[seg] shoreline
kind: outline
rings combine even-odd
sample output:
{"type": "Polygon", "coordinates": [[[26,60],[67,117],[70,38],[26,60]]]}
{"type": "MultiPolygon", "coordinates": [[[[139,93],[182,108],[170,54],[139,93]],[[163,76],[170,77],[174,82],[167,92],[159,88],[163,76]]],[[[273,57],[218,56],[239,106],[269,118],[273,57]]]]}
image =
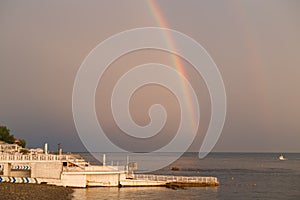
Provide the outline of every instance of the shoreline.
{"type": "Polygon", "coordinates": [[[14,183],[0,183],[0,189],[1,199],[13,200],[38,199],[45,199],[50,200],[65,199],[67,200],[72,199],[74,190],[71,188],[59,186],[50,185],[42,184],[34,184],[14,183]]]}

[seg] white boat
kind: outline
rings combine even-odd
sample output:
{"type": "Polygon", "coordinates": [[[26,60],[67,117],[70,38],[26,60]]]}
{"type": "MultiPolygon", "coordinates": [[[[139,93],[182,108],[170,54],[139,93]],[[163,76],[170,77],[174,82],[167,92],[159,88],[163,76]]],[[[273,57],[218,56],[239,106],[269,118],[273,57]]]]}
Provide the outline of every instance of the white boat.
{"type": "Polygon", "coordinates": [[[281,160],[286,160],[286,158],[282,155],[284,154],[281,154],[278,159],[281,160]]]}

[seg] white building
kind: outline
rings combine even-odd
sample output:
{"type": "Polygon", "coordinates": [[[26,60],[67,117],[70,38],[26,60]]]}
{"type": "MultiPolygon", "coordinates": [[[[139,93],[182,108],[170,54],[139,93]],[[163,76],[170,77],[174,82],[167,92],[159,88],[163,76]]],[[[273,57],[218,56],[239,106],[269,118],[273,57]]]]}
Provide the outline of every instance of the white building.
{"type": "Polygon", "coordinates": [[[22,147],[16,144],[9,144],[2,141],[0,141],[0,152],[5,153],[14,153],[21,152],[19,151],[23,148],[22,147]]]}

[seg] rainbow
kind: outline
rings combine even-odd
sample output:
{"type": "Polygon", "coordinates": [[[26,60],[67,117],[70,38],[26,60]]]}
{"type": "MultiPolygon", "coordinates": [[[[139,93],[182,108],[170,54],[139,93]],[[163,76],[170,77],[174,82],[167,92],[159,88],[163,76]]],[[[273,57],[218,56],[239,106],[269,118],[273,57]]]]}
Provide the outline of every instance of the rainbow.
{"type": "Polygon", "coordinates": [[[265,109],[269,103],[268,96],[271,96],[268,89],[265,84],[261,84],[266,82],[267,78],[266,74],[269,73],[263,69],[265,65],[264,60],[259,52],[260,48],[258,42],[258,37],[254,30],[257,30],[253,25],[249,19],[247,15],[247,11],[241,3],[240,1],[236,1],[230,4],[233,12],[238,17],[240,24],[238,24],[241,33],[244,37],[243,40],[248,51],[247,53],[248,59],[247,58],[248,63],[252,66],[249,70],[249,75],[253,81],[252,80],[251,85],[257,93],[255,101],[256,99],[255,105],[260,106],[259,110],[262,111],[259,113],[264,121],[267,120],[271,123],[273,117],[271,111],[265,109]]]}
{"type": "MultiPolygon", "coordinates": [[[[265,82],[268,77],[265,75],[269,72],[264,71],[264,60],[259,53],[259,45],[257,42],[257,36],[253,30],[255,29],[249,20],[246,14],[247,12],[244,8],[239,1],[230,4],[230,8],[231,6],[233,12],[238,18],[241,23],[238,25],[241,33],[244,37],[244,41],[248,51],[248,62],[252,64],[254,67],[249,69],[250,75],[253,80],[252,85],[255,90],[258,94],[256,100],[259,102],[260,110],[265,111],[260,113],[265,120],[272,119],[271,112],[266,111],[265,107],[268,103],[268,89],[265,84],[260,84],[265,82]],[[255,70],[260,66],[260,72],[255,70]]],[[[163,13],[159,7],[157,1],[151,0],[147,0],[147,3],[154,18],[159,27],[164,28],[169,28],[167,22],[162,14],[163,13]]],[[[187,77],[187,74],[180,58],[172,54],[172,59],[174,63],[176,68],[183,76],[187,77]]],[[[187,105],[192,116],[194,109],[192,103],[190,103],[191,95],[187,92],[185,84],[181,81],[182,88],[185,93],[187,105]]],[[[176,44],[172,40],[172,36],[171,38],[166,31],[165,36],[166,40],[171,49],[175,47],[176,44]]],[[[193,121],[193,127],[199,122],[193,121]]]]}
{"type": "MultiPolygon", "coordinates": [[[[188,92],[187,87],[182,78],[181,80],[179,80],[181,83],[182,89],[186,98],[186,105],[185,105],[188,109],[192,117],[191,118],[191,124],[193,128],[197,127],[199,122],[197,121],[195,115],[196,117],[195,109],[191,100],[192,98],[190,93],[188,92]]],[[[156,2],[152,0],[148,0],[147,2],[150,9],[154,16],[155,20],[159,27],[164,28],[168,28],[167,22],[163,16],[161,11],[159,7],[156,3],[156,2]]],[[[173,54],[171,54],[172,60],[178,72],[183,76],[187,78],[188,76],[185,70],[185,68],[183,62],[182,62],[180,57],[173,54]]],[[[175,49],[176,45],[176,44],[172,39],[172,37],[167,33],[169,32],[164,32],[164,35],[166,39],[166,41],[170,49],[175,49]]]]}

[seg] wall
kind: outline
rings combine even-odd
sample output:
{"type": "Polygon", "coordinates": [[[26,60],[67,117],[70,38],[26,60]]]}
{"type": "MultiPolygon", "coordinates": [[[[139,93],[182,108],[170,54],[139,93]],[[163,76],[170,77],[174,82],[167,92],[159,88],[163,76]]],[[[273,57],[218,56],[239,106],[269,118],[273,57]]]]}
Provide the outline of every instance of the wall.
{"type": "Polygon", "coordinates": [[[4,163],[3,166],[3,175],[6,176],[10,176],[11,170],[11,163],[4,163]]]}
{"type": "Polygon", "coordinates": [[[84,174],[77,174],[79,175],[73,174],[62,174],[61,177],[61,182],[63,186],[76,187],[86,187],[86,175],[84,174]]]}
{"type": "Polygon", "coordinates": [[[105,186],[118,186],[119,184],[119,174],[88,174],[87,176],[86,174],[87,180],[87,184],[90,186],[100,186],[98,185],[105,186]]]}
{"type": "Polygon", "coordinates": [[[60,179],[61,174],[62,170],[62,162],[55,162],[51,161],[53,162],[37,162],[31,163],[31,177],[34,178],[49,178],[60,179]]]}
{"type": "Polygon", "coordinates": [[[30,170],[11,170],[10,175],[10,176],[17,177],[30,177],[30,170]]]}

